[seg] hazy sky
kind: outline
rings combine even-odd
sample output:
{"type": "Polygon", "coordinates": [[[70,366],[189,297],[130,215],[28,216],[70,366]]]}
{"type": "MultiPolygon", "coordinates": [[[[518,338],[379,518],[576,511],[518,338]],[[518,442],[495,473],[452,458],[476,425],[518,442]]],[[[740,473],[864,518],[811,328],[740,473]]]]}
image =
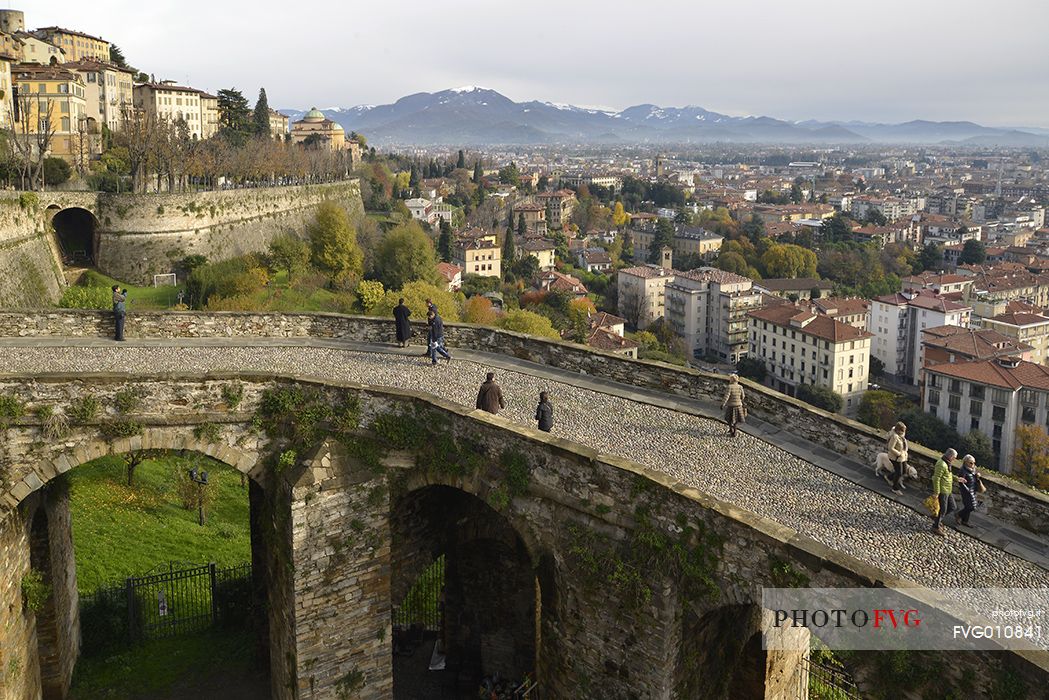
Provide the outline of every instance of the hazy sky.
{"type": "Polygon", "coordinates": [[[407,94],[472,84],[493,88],[518,101],[534,99],[618,108],[646,102],[669,106],[692,104],[731,114],[760,114],[786,119],[904,121],[916,118],[1049,127],[1049,3],[1042,0],[881,0],[873,3],[836,0],[444,0],[270,1],[216,0],[200,3],[172,0],[22,0],[5,6],[25,10],[28,28],[55,24],[97,35],[119,44],[132,64],[156,76],[211,90],[235,85],[253,101],[261,84],[274,107],[342,106],[389,102],[407,94]]]}

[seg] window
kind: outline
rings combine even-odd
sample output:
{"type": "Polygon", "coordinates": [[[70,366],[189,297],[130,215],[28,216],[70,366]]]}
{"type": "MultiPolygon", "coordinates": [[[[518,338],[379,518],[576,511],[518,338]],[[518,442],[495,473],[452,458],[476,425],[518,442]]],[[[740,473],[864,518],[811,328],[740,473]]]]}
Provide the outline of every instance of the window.
{"type": "Polygon", "coordinates": [[[950,410],[955,411],[960,410],[960,396],[955,394],[949,394],[948,406],[950,410]]]}
{"type": "Polygon", "coordinates": [[[952,393],[961,394],[961,383],[959,379],[955,379],[950,380],[949,391],[952,393]]]}
{"type": "Polygon", "coordinates": [[[999,404],[1008,404],[1010,392],[1006,390],[1005,389],[992,389],[992,402],[999,404]]]}
{"type": "Polygon", "coordinates": [[[1034,407],[1024,405],[1026,406],[1022,406],[1021,415],[1021,420],[1026,424],[1033,424],[1035,421],[1035,415],[1036,411],[1034,407]]]}
{"type": "Polygon", "coordinates": [[[973,416],[982,416],[983,410],[983,401],[971,400],[970,403],[970,414],[973,416]]]}
{"type": "Polygon", "coordinates": [[[971,384],[969,386],[969,392],[970,398],[983,400],[985,393],[983,385],[971,384]]]}
{"type": "Polygon", "coordinates": [[[935,407],[939,405],[940,401],[940,392],[937,390],[929,390],[928,395],[928,402],[930,406],[935,407]]]}
{"type": "Polygon", "coordinates": [[[939,379],[938,375],[934,374],[929,374],[928,379],[928,387],[937,387],[939,379]]]}
{"type": "Polygon", "coordinates": [[[957,428],[957,423],[958,415],[956,411],[951,411],[949,414],[948,424],[953,428],[957,428]]]}
{"type": "Polygon", "coordinates": [[[1026,406],[1038,406],[1038,393],[1029,389],[1022,389],[1020,392],[1020,402],[1026,406]]]}
{"type": "Polygon", "coordinates": [[[992,406],[992,419],[997,422],[1004,422],[1005,418],[1005,407],[1001,406],[992,406]]]}
{"type": "Polygon", "coordinates": [[[1000,440],[993,440],[992,445],[993,450],[996,456],[1000,455],[1001,449],[1001,444],[1000,440]]]}
{"type": "Polygon", "coordinates": [[[993,425],[993,430],[992,434],[995,439],[1000,439],[1002,435],[1002,424],[997,423],[993,425]]]}
{"type": "Polygon", "coordinates": [[[980,419],[973,417],[970,420],[970,431],[978,431],[980,424],[980,419]]]}

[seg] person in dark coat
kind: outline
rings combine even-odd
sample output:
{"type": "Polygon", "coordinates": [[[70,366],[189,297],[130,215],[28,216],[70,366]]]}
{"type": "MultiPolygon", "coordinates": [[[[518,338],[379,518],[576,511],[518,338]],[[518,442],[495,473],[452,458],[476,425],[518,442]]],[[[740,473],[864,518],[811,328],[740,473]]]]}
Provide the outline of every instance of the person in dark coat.
{"type": "Polygon", "coordinates": [[[479,391],[476,402],[476,408],[484,410],[494,415],[499,413],[501,409],[505,408],[505,404],[501,389],[494,379],[494,372],[487,372],[486,379],[482,384],[479,391]]]}
{"type": "Polygon", "coordinates": [[[956,523],[963,526],[972,528],[969,519],[976,506],[976,496],[980,474],[976,470],[975,458],[968,454],[963,457],[959,477],[960,489],[963,505],[962,510],[955,515],[956,523]]]}
{"type": "Polygon", "coordinates": [[[396,327],[396,337],[400,347],[406,347],[412,335],[412,331],[409,319],[411,313],[409,308],[404,303],[404,299],[400,298],[398,304],[393,311],[396,327]]]}
{"type": "Polygon", "coordinates": [[[437,355],[439,354],[445,358],[448,363],[452,360],[451,356],[445,348],[444,343],[443,321],[436,312],[431,311],[427,316],[428,326],[428,353],[430,357],[432,366],[437,364],[437,355]]]}
{"type": "Polygon", "coordinates": [[[124,341],[124,331],[126,316],[126,305],[127,289],[121,290],[117,284],[112,287],[112,300],[115,323],[115,331],[114,340],[119,341],[124,341]]]}
{"type": "Polygon", "coordinates": [[[547,432],[551,432],[553,425],[553,407],[549,400],[547,391],[541,391],[539,397],[539,402],[536,411],[535,419],[537,420],[539,430],[547,432]]]}
{"type": "MultiPolygon", "coordinates": [[[[429,323],[431,314],[435,316],[439,316],[437,307],[430,298],[426,298],[425,303],[427,311],[427,322],[429,323]]],[[[423,357],[428,357],[432,355],[429,347],[420,355],[423,357]]]]}

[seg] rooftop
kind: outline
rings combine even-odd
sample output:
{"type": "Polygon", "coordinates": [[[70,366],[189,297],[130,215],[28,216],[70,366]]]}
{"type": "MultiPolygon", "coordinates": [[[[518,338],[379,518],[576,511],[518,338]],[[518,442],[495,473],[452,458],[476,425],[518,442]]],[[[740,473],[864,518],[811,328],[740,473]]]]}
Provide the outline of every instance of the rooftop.
{"type": "Polygon", "coordinates": [[[957,326],[945,325],[922,330],[922,341],[925,345],[935,347],[973,359],[987,359],[1010,354],[1019,354],[1032,350],[1031,346],[996,331],[988,329],[974,329],[957,326]]]}
{"type": "Polygon", "coordinates": [[[676,273],[672,269],[662,268],[658,266],[650,265],[645,265],[618,270],[619,274],[623,274],[646,279],[651,279],[661,277],[672,277],[676,273]]]}
{"type": "Polygon", "coordinates": [[[825,340],[836,343],[858,340],[872,337],[872,334],[822,314],[818,314],[791,304],[784,304],[764,307],[747,313],[750,317],[785,327],[825,340]]]}
{"type": "Polygon", "coordinates": [[[805,291],[809,291],[814,288],[825,289],[832,289],[834,285],[830,282],[811,278],[769,278],[758,281],[757,285],[771,292],[805,291]]]}
{"type": "Polygon", "coordinates": [[[1029,388],[1049,390],[1049,367],[1022,360],[1011,360],[996,359],[980,360],[958,363],[944,363],[925,369],[928,372],[978,383],[1013,390],[1021,388],[1029,388]]]}

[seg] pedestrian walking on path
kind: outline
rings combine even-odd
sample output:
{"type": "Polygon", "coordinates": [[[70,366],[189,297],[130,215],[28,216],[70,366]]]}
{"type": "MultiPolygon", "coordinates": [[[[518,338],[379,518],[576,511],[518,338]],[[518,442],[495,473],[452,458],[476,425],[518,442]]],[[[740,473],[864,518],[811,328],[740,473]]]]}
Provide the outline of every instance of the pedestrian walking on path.
{"type": "Polygon", "coordinates": [[[494,415],[499,413],[501,409],[505,408],[505,403],[500,386],[495,381],[495,377],[494,372],[487,372],[486,379],[481,386],[476,401],[476,408],[484,410],[494,415]]]}
{"type": "MultiPolygon", "coordinates": [[[[431,314],[436,317],[440,317],[436,306],[430,298],[426,298],[425,301],[428,325],[430,321],[431,314]]],[[[423,357],[427,357],[433,355],[429,346],[421,355],[423,357]]],[[[443,322],[442,324],[442,337],[443,335],[443,322]]],[[[428,337],[429,339],[429,332],[428,337]]]]}
{"type": "Polygon", "coordinates": [[[393,311],[396,328],[396,338],[400,347],[405,348],[412,335],[412,331],[409,319],[411,312],[409,308],[404,304],[404,299],[400,298],[398,304],[393,311]]]}
{"type": "Polygon", "coordinates": [[[125,341],[124,332],[126,316],[126,307],[127,289],[121,290],[117,284],[112,287],[112,300],[115,325],[115,331],[114,340],[119,341],[125,341]]]}
{"type": "Polygon", "coordinates": [[[946,536],[942,524],[946,515],[954,511],[954,505],[952,493],[955,478],[952,473],[950,465],[957,456],[957,451],[950,447],[935,464],[932,479],[933,494],[938,500],[938,511],[933,523],[932,532],[941,537],[946,536]]]}
{"type": "Polygon", "coordinates": [[[743,387],[739,383],[737,374],[731,374],[728,378],[728,385],[723,399],[722,408],[724,412],[724,418],[729,428],[729,435],[735,438],[737,431],[737,424],[746,421],[745,393],[743,387]]]}
{"type": "Polygon", "coordinates": [[[428,352],[432,365],[437,365],[437,355],[439,354],[445,358],[448,363],[452,358],[449,352],[445,349],[445,345],[443,322],[439,315],[435,312],[430,312],[427,317],[428,325],[428,352]]]}
{"type": "Polygon", "coordinates": [[[545,432],[551,432],[553,425],[553,407],[549,400],[547,391],[541,391],[539,395],[539,402],[537,406],[535,417],[538,423],[538,429],[545,432]]]}
{"type": "Polygon", "coordinates": [[[959,480],[963,506],[960,512],[955,515],[957,525],[968,527],[973,527],[969,522],[970,517],[976,507],[976,497],[980,475],[976,469],[975,458],[967,453],[962,459],[959,480]]]}
{"type": "Polygon", "coordinates": [[[902,495],[904,488],[902,481],[905,463],[909,460],[908,449],[908,442],[905,436],[908,427],[902,422],[897,422],[889,432],[887,438],[887,446],[886,451],[893,468],[891,482],[888,476],[884,477],[891,485],[893,493],[897,495],[902,495]]]}

